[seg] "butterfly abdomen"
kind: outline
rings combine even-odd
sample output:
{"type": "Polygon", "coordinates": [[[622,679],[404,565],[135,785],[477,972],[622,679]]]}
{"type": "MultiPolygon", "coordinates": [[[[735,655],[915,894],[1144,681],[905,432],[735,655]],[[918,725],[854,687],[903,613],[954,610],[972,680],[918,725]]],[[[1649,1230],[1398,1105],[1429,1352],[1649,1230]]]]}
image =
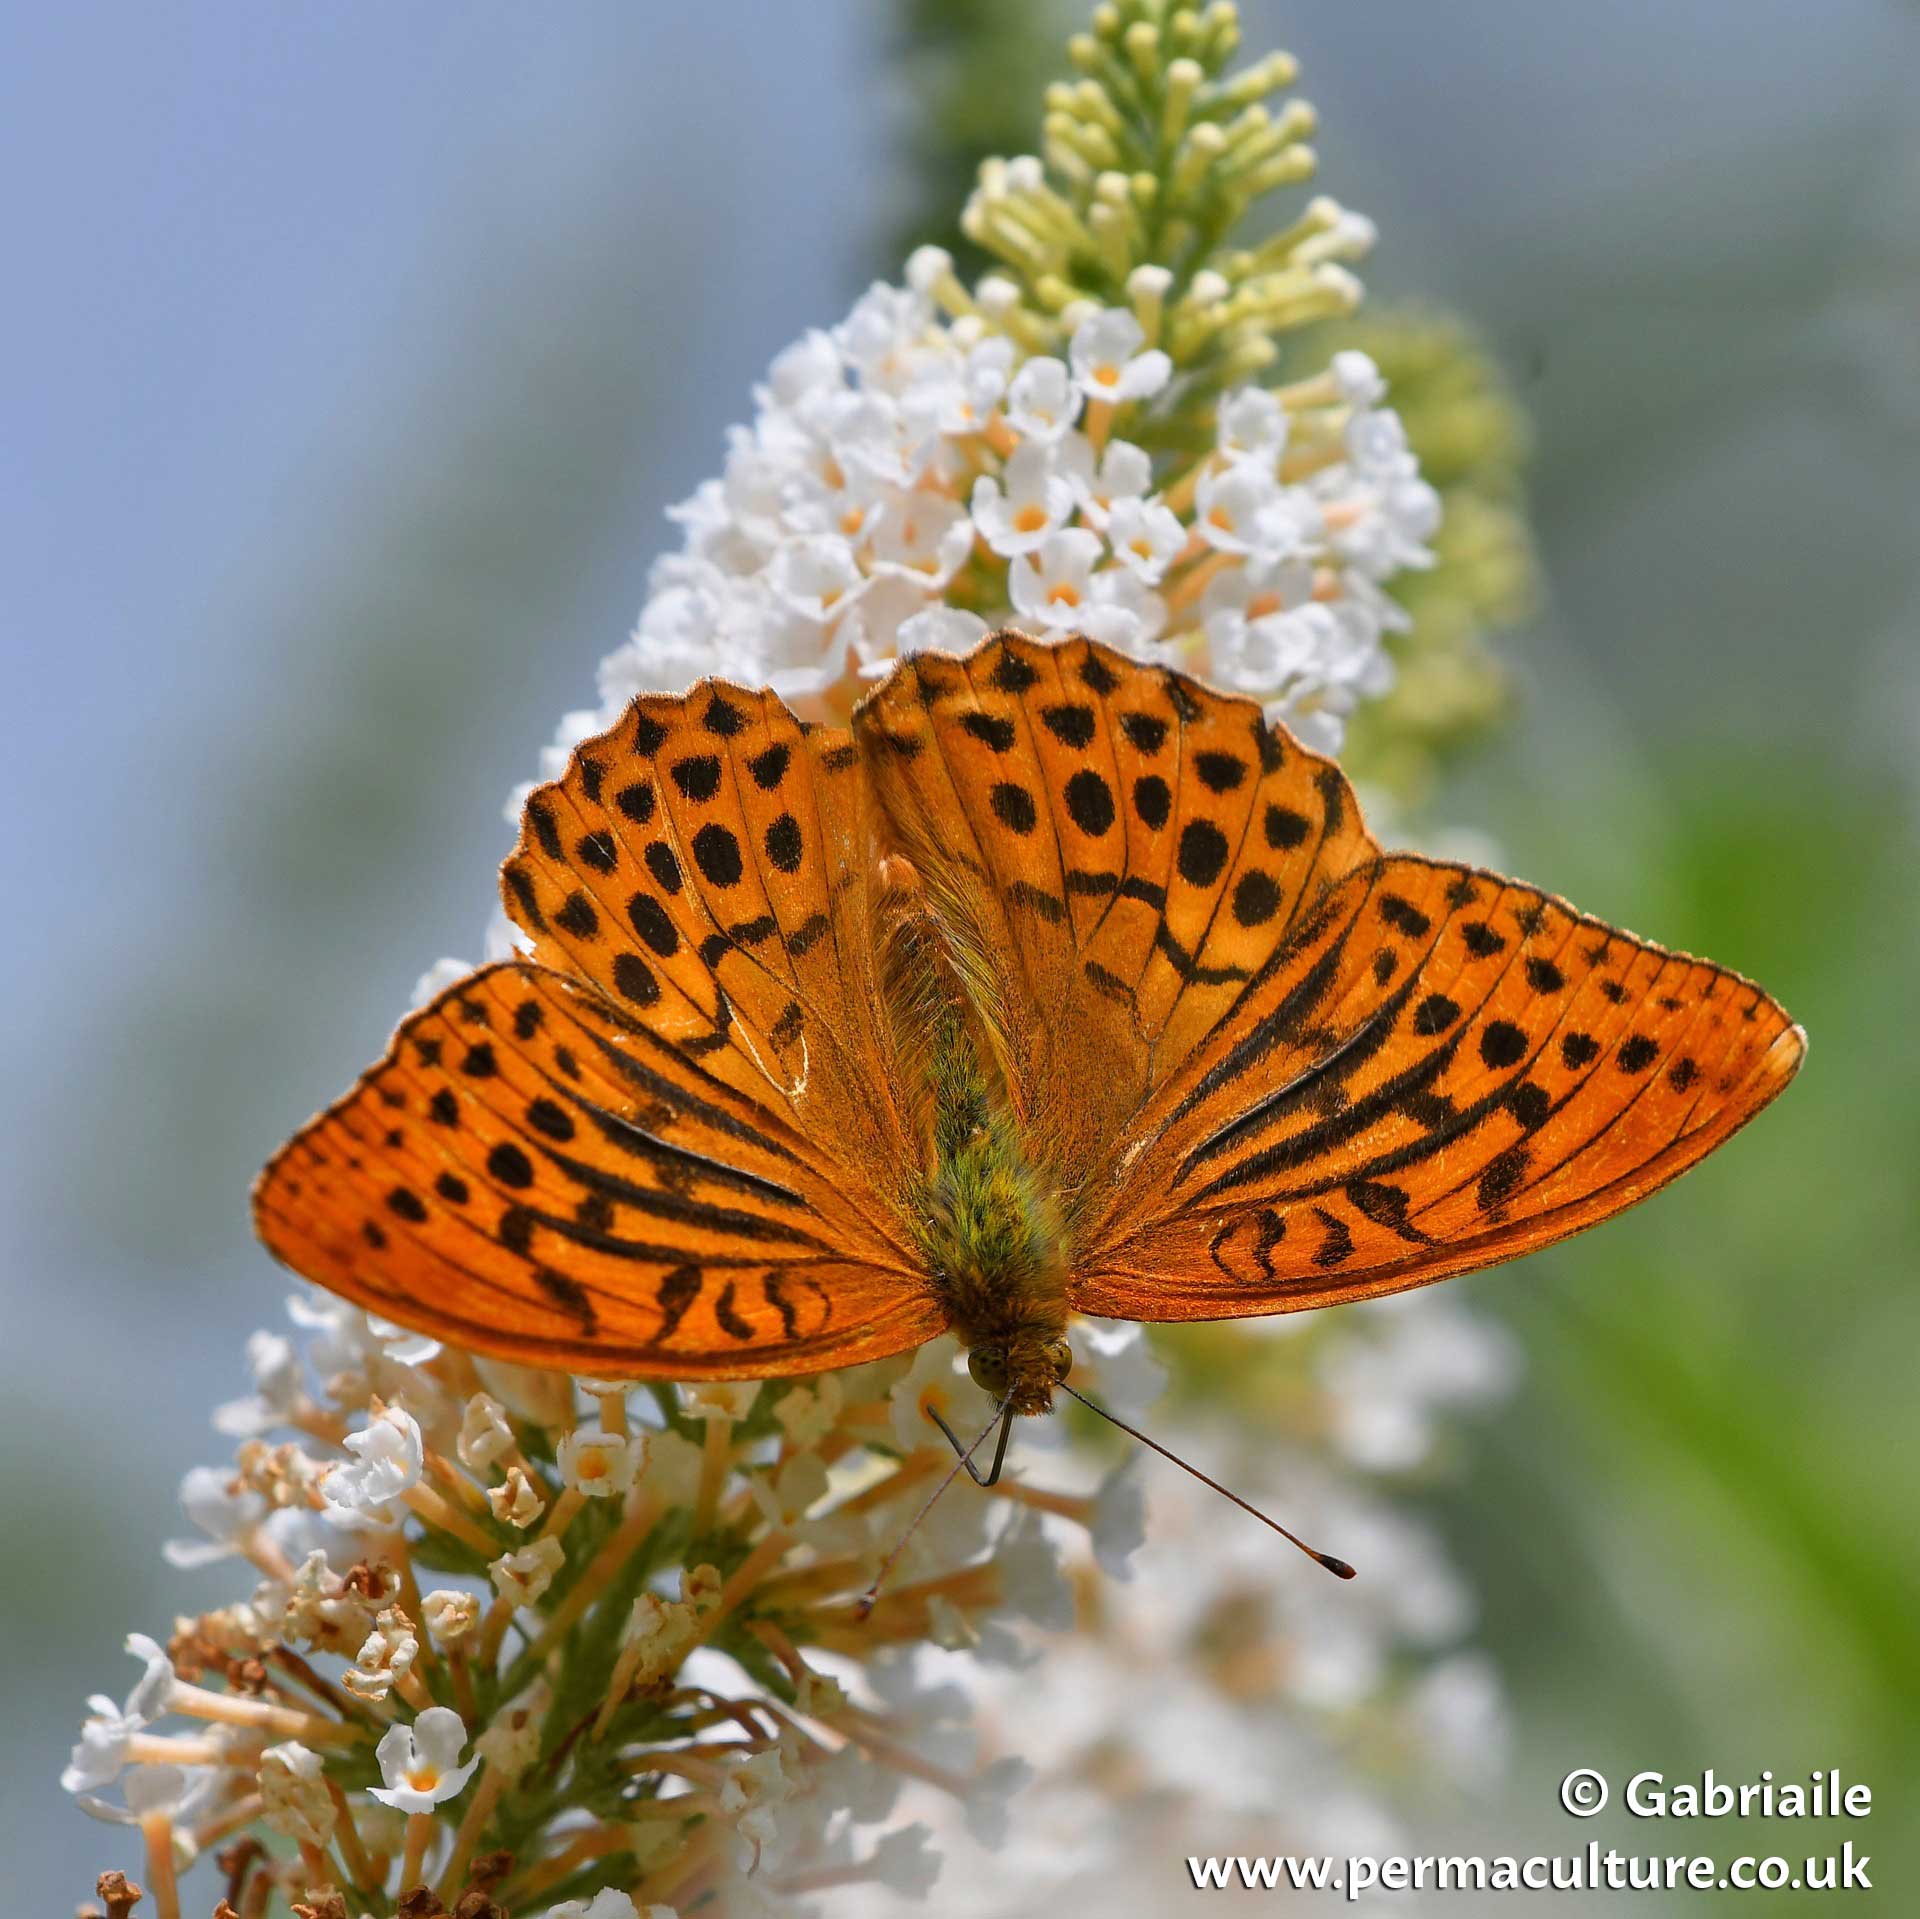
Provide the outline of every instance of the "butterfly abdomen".
{"type": "Polygon", "coordinates": [[[933,1168],[922,1189],[919,1222],[930,1281],[957,1334],[970,1349],[989,1349],[1002,1359],[1016,1411],[1046,1411],[1058,1371],[1051,1357],[1066,1326],[1066,1242],[1060,1207],[1044,1176],[1026,1161],[1015,1124],[985,1070],[959,1007],[939,998],[931,1004],[922,1043],[930,1103],[933,1168]]]}

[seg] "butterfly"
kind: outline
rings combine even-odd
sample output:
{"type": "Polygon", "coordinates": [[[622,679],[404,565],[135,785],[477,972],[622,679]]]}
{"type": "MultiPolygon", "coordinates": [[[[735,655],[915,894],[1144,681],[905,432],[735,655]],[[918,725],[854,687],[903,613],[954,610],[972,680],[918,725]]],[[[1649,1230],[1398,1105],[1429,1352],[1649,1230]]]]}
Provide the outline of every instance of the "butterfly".
{"type": "Polygon", "coordinates": [[[896,1355],[950,1330],[1006,1416],[1045,1411],[1066,1374],[1070,1314],[1165,1322],[1279,1313],[1378,1297],[1523,1255],[1617,1213],[1697,1163],[1781,1092],[1804,1056],[1805,1035],[1763,990],[1723,968],[1657,947],[1513,879],[1376,845],[1342,773],[1243,701],[1082,638],[1042,643],[1007,630],[963,658],[926,654],[902,663],[840,726],[804,724],[773,694],[709,680],[682,696],[643,696],[529,798],[502,892],[529,956],[477,969],[402,1022],[386,1056],[278,1152],[255,1186],[257,1231],[284,1264],[372,1312],[489,1355],[601,1375],[703,1380],[801,1375],[896,1355]]]}

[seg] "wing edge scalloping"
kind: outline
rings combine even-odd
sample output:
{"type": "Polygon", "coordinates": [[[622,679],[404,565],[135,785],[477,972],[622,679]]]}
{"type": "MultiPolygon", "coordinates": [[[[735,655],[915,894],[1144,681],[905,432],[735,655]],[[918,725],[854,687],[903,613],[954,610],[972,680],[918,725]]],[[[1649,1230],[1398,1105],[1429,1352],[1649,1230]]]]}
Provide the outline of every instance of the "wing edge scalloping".
{"type": "MultiPolygon", "coordinates": [[[[1145,1324],[1170,1324],[1273,1315],[1392,1296],[1468,1272],[1490,1269],[1544,1249],[1614,1217],[1658,1193],[1749,1124],[1786,1089],[1805,1061],[1809,1043],[1804,1028],[1789,1020],[1737,1088],[1759,1083],[1759,1096],[1744,1105],[1731,1097],[1717,1115],[1594,1192],[1528,1220],[1458,1243],[1438,1258],[1417,1254],[1335,1284],[1284,1282],[1237,1297],[1225,1288],[1181,1295],[1169,1289],[1157,1303],[1186,1309],[1143,1312],[1139,1298],[1122,1296],[1151,1284],[1137,1275],[1116,1274],[1120,1285],[1103,1287],[1101,1281],[1114,1270],[1109,1264],[1075,1270],[1068,1282],[1068,1301],[1075,1312],[1137,1320],[1145,1324]],[[1608,1204],[1617,1187],[1633,1186],[1628,1196],[1608,1204]],[[1541,1230],[1563,1215],[1580,1215],[1551,1230],[1541,1230]]],[[[1115,1250],[1167,1229],[1167,1222],[1155,1222],[1115,1243],[1115,1250]]],[[[1241,1217],[1253,1217],[1262,1207],[1252,1204],[1232,1210],[1241,1217]]]]}

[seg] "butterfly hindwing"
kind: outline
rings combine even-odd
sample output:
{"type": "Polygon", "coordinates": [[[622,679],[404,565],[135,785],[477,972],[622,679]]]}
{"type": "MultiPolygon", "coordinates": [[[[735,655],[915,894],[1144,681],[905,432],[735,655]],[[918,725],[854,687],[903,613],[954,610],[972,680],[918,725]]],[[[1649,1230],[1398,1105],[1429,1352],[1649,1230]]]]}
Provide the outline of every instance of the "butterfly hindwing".
{"type": "Polygon", "coordinates": [[[1390,1292],[1519,1255],[1613,1214],[1688,1168],[1770,1100],[1798,1067],[1805,1040],[1774,1001],[1735,974],[1635,939],[1531,888],[1465,867],[1390,855],[1351,874],[1272,960],[1229,1015],[1137,1116],[1115,1156],[1075,1257],[1074,1304],[1085,1311],[1156,1321],[1277,1312],[1390,1292]]]}
{"type": "Polygon", "coordinates": [[[591,986],[540,966],[510,962],[474,973],[404,1022],[386,1058],[277,1154],[256,1187],[255,1220],[268,1247],[289,1265],[373,1312],[500,1357],[598,1372],[721,1377],[810,1371],[912,1347],[941,1329],[941,1317],[844,1191],[846,1170],[789,1117],[722,1080],[591,986]]]}
{"type": "Polygon", "coordinates": [[[1007,632],[963,659],[925,655],[904,665],[856,714],[855,733],[890,827],[919,866],[964,976],[981,982],[982,1014],[1001,1038],[1010,1092],[1033,1146],[1071,1189],[1103,1155],[1129,1115],[1216,1024],[1278,942],[1331,881],[1376,852],[1339,770],[1264,723],[1257,707],[1082,639],[1047,645],[1007,632]]]}

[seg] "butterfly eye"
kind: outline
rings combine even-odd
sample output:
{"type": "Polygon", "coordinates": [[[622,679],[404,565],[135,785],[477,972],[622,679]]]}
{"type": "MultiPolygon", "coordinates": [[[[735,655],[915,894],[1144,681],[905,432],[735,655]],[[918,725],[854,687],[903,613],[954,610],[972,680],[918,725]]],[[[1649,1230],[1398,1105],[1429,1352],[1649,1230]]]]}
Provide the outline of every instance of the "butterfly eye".
{"type": "Polygon", "coordinates": [[[1065,1380],[1072,1368],[1073,1358],[1071,1347],[1064,1338],[1053,1343],[1048,1352],[1048,1359],[1053,1368],[1055,1381],[1065,1380]]]}
{"type": "Polygon", "coordinates": [[[1006,1389],[1006,1372],[1004,1355],[990,1349],[976,1349],[968,1354],[968,1369],[971,1379],[984,1390],[997,1396],[1006,1389]]]}

